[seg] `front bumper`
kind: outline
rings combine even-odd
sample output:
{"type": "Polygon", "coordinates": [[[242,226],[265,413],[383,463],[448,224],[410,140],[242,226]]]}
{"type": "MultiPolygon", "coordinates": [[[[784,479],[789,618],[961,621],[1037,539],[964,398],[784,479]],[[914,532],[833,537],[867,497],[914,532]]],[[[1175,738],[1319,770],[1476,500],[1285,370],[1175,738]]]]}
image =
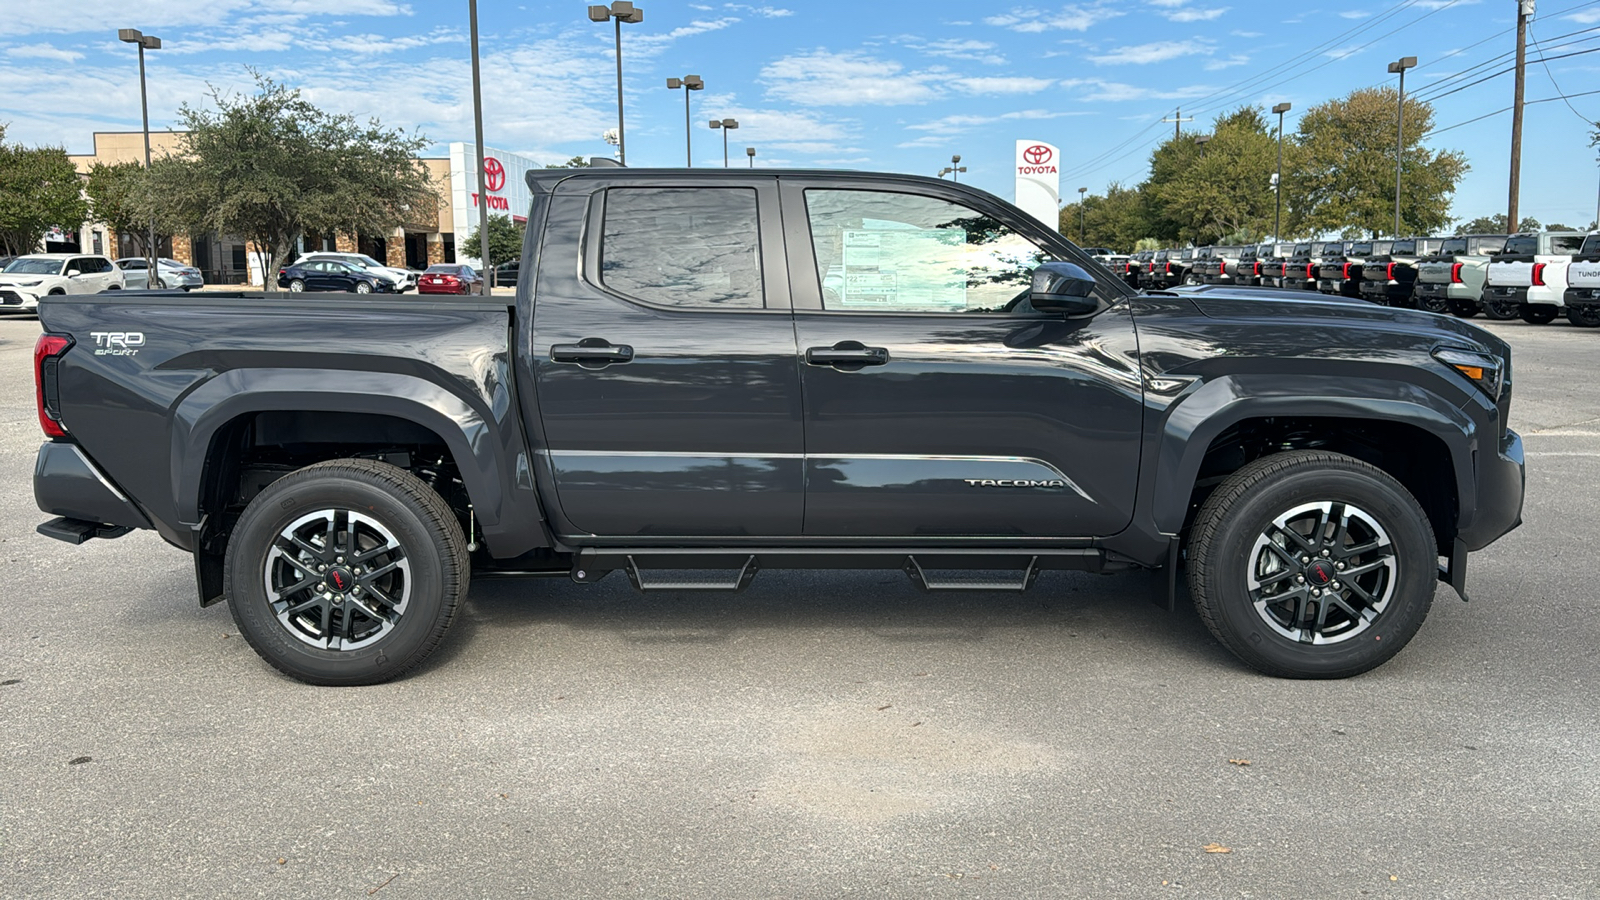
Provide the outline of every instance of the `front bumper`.
{"type": "Polygon", "coordinates": [[[1495,453],[1481,453],[1479,459],[1477,502],[1467,525],[1459,530],[1458,539],[1464,543],[1467,550],[1475,551],[1485,547],[1521,524],[1526,482],[1523,440],[1517,432],[1507,428],[1495,453]]]}
{"type": "Polygon", "coordinates": [[[0,310],[36,310],[38,306],[38,296],[21,288],[11,287],[0,287],[0,310]]]}
{"type": "Polygon", "coordinates": [[[35,501],[41,510],[50,514],[97,524],[147,529],[153,527],[145,515],[86,456],[76,444],[61,442],[47,442],[41,446],[37,457],[34,478],[35,501]]]}

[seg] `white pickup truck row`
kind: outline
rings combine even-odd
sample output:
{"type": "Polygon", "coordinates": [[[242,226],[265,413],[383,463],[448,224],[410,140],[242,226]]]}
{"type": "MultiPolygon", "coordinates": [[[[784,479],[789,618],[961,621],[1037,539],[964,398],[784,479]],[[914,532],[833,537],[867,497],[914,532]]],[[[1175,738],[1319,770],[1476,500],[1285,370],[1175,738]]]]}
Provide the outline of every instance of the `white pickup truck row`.
{"type": "Polygon", "coordinates": [[[1583,327],[1600,327],[1600,234],[1584,235],[1573,231],[1513,235],[1506,239],[1504,249],[1488,260],[1486,278],[1479,305],[1487,316],[1496,319],[1520,318],[1535,324],[1547,323],[1564,314],[1572,324],[1583,327]]]}

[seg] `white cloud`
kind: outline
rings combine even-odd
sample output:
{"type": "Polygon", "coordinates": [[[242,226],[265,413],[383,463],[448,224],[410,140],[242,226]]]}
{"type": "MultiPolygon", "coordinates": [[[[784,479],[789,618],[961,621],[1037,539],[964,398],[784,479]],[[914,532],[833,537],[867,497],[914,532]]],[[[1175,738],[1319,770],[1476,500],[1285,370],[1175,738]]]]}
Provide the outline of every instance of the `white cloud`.
{"type": "Polygon", "coordinates": [[[113,3],[102,0],[7,0],[4,25],[11,36],[48,32],[63,33],[108,33],[107,17],[111,16],[122,22],[137,22],[142,31],[159,35],[162,29],[184,27],[213,27],[245,14],[318,16],[332,18],[358,16],[388,17],[413,15],[411,5],[387,0],[207,0],[203,2],[171,2],[167,0],[123,0],[113,3]]]}
{"type": "MultiPolygon", "coordinates": [[[[754,6],[730,2],[723,4],[725,8],[767,18],[776,18],[789,17],[795,14],[793,10],[768,6],[754,6]]],[[[695,7],[701,9],[709,9],[709,7],[695,7]]]]}
{"type": "Polygon", "coordinates": [[[937,135],[951,135],[963,133],[982,126],[1004,121],[1031,120],[1046,120],[1070,116],[1091,115],[1087,112],[1067,112],[1036,109],[1009,112],[997,115],[965,114],[948,115],[932,121],[907,126],[907,130],[928,132],[937,135]]]}
{"type": "Polygon", "coordinates": [[[1173,8],[1183,6],[1189,0],[1149,0],[1150,5],[1161,7],[1173,8]]]}
{"type": "Polygon", "coordinates": [[[1347,46],[1325,51],[1324,55],[1336,60],[1341,60],[1356,55],[1364,49],[1362,45],[1347,45],[1347,46]]]}
{"type": "Polygon", "coordinates": [[[1000,94],[1034,93],[1044,89],[1054,83],[1054,79],[1019,76],[996,76],[992,77],[966,77],[953,79],[951,83],[959,92],[976,95],[1000,94]]]}
{"type": "Polygon", "coordinates": [[[1139,45],[1120,47],[1104,54],[1089,57],[1092,62],[1101,65],[1130,64],[1144,65],[1194,55],[1206,55],[1214,52],[1214,47],[1199,40],[1185,40],[1183,41],[1162,41],[1139,45]]]}
{"type": "Polygon", "coordinates": [[[1184,8],[1162,14],[1171,21],[1182,23],[1205,21],[1211,21],[1219,18],[1229,11],[1230,7],[1221,7],[1217,8],[1197,9],[1184,8]]]}
{"type": "Polygon", "coordinates": [[[729,16],[708,20],[695,20],[666,32],[644,33],[630,38],[630,47],[639,47],[646,52],[662,47],[682,38],[722,30],[740,22],[738,17],[729,16]]]}
{"type": "Polygon", "coordinates": [[[1206,62],[1204,69],[1208,71],[1215,71],[1241,65],[1247,65],[1250,61],[1250,57],[1242,54],[1234,54],[1224,59],[1213,59],[1206,62]]]}
{"type": "Polygon", "coordinates": [[[1587,10],[1589,11],[1580,12],[1564,17],[1570,20],[1582,24],[1592,24],[1600,22],[1600,10],[1587,10]]]}
{"type": "Polygon", "coordinates": [[[1038,33],[1053,30],[1085,31],[1099,23],[1125,14],[1124,11],[1104,2],[1085,6],[1070,4],[1062,7],[1057,13],[1046,13],[1029,9],[1014,9],[1009,13],[985,17],[984,22],[992,26],[1003,27],[1022,33],[1038,33]]]}
{"type": "Polygon", "coordinates": [[[80,52],[56,48],[51,43],[44,43],[14,47],[6,50],[7,56],[15,58],[29,58],[53,60],[70,63],[84,58],[84,54],[80,52]]]}
{"type": "Polygon", "coordinates": [[[1354,20],[1370,17],[1371,13],[1361,10],[1347,10],[1341,11],[1338,15],[1342,18],[1354,20]]]}
{"type": "Polygon", "coordinates": [[[1233,36],[1249,39],[1265,36],[1260,32],[1256,32],[1239,30],[1234,30],[1229,33],[1233,36]]]}
{"type": "Polygon", "coordinates": [[[808,54],[784,57],[763,67],[759,79],[768,85],[767,93],[771,96],[802,105],[893,105],[923,103],[937,96],[936,82],[949,77],[941,71],[907,72],[901,63],[852,52],[835,53],[825,50],[817,50],[808,54]]]}
{"type": "Polygon", "coordinates": [[[1215,89],[1208,85],[1193,85],[1176,89],[1162,90],[1097,79],[1073,79],[1059,82],[1058,87],[1067,89],[1082,88],[1092,88],[1093,90],[1076,92],[1071,95],[1080,100],[1102,102],[1120,102],[1153,99],[1186,99],[1206,95],[1215,89]]]}
{"type": "Polygon", "coordinates": [[[902,38],[899,42],[912,49],[931,56],[980,62],[989,65],[1002,65],[1007,62],[1006,58],[997,52],[995,43],[985,41],[953,38],[930,41],[925,41],[918,38],[902,38]]]}

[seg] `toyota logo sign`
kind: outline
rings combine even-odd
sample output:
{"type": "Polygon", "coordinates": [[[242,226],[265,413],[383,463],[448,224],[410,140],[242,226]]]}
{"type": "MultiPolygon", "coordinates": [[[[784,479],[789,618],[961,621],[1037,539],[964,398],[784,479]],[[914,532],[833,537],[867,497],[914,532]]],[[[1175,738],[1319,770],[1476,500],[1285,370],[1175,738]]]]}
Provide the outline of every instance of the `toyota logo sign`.
{"type": "Polygon", "coordinates": [[[504,186],[506,174],[503,164],[493,157],[485,157],[483,168],[485,177],[486,189],[492,192],[501,190],[504,186]]]}
{"type": "Polygon", "coordinates": [[[1053,152],[1050,147],[1042,145],[1034,145],[1023,150],[1023,156],[1026,162],[1034,166],[1042,165],[1049,162],[1053,156],[1053,152]]]}

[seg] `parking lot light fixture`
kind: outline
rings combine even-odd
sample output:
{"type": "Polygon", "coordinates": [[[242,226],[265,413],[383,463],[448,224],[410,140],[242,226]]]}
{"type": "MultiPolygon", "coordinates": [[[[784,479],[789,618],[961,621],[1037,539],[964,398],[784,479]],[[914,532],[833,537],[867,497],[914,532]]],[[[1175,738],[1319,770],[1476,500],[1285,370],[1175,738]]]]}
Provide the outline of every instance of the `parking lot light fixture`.
{"type": "Polygon", "coordinates": [[[610,7],[599,5],[588,6],[588,18],[594,22],[615,21],[615,51],[617,76],[618,136],[618,161],[626,165],[621,38],[621,27],[623,23],[637,24],[643,22],[643,10],[634,6],[629,0],[616,0],[610,7]]]}
{"type": "Polygon", "coordinates": [[[756,149],[753,147],[746,147],[745,152],[749,160],[749,168],[753,168],[754,159],[756,155],[756,149]]]}
{"type": "Polygon", "coordinates": [[[1281,239],[1281,205],[1282,183],[1282,154],[1284,131],[1284,114],[1292,108],[1291,103],[1285,102],[1273,106],[1271,111],[1279,116],[1278,137],[1277,172],[1273,184],[1276,204],[1273,237],[1275,243],[1281,239]]]}
{"type": "Polygon", "coordinates": [[[722,132],[724,148],[724,168],[729,168],[728,143],[728,139],[727,135],[728,131],[739,128],[739,124],[736,119],[730,118],[726,118],[719,120],[710,120],[709,127],[722,132]]]}
{"type": "Polygon", "coordinates": [[[1080,239],[1079,243],[1081,247],[1085,242],[1085,197],[1088,187],[1079,187],[1078,191],[1080,198],[1079,202],[1080,212],[1080,239]]]}
{"type": "Polygon", "coordinates": [[[684,89],[685,102],[686,165],[692,168],[692,135],[690,105],[690,92],[704,89],[704,81],[699,75],[687,75],[682,78],[667,78],[667,85],[668,89],[684,89]]]}
{"type": "MultiPolygon", "coordinates": [[[[136,44],[138,49],[145,164],[147,174],[152,165],[146,82],[145,51],[161,49],[162,43],[158,37],[142,34],[138,29],[118,29],[119,41],[136,44]]],[[[148,223],[146,265],[146,289],[153,289],[159,281],[155,241],[154,218],[148,223]]]]}
{"type": "Polygon", "coordinates": [[[1397,112],[1396,184],[1395,191],[1394,237],[1399,239],[1401,224],[1401,180],[1403,153],[1403,115],[1405,70],[1417,66],[1417,57],[1409,56],[1388,64],[1388,72],[1399,76],[1397,112]]]}

